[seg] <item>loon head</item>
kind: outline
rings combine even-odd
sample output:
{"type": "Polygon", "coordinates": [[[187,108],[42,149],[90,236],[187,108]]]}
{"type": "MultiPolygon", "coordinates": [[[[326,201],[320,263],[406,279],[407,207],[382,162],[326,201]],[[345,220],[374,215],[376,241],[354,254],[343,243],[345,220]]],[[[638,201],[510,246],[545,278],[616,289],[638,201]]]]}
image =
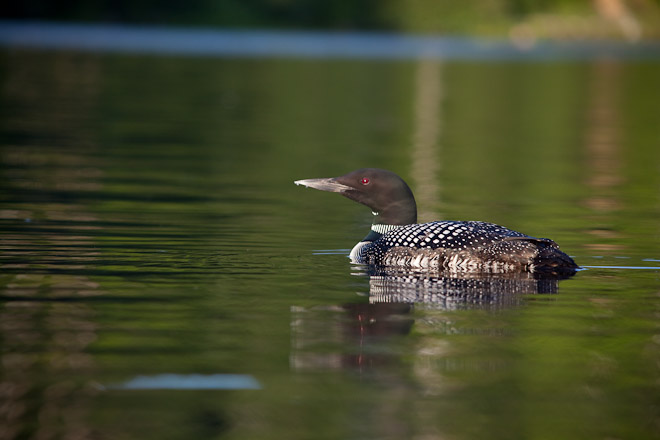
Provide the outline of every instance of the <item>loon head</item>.
{"type": "Polygon", "coordinates": [[[308,179],[295,181],[294,184],[331,192],[336,192],[346,197],[369,207],[374,215],[374,224],[393,225],[404,225],[416,223],[417,217],[416,203],[412,192],[404,180],[394,173],[386,170],[373,168],[362,168],[339,177],[308,179]]]}

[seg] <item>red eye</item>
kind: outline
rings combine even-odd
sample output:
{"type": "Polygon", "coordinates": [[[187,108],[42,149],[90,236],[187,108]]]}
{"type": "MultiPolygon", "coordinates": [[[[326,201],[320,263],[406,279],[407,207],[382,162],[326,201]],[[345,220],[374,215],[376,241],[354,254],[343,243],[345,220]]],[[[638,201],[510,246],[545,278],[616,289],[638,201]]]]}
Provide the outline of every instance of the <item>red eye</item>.
{"type": "Polygon", "coordinates": [[[361,179],[361,183],[364,185],[366,185],[370,183],[370,179],[366,177],[364,177],[361,179]]]}

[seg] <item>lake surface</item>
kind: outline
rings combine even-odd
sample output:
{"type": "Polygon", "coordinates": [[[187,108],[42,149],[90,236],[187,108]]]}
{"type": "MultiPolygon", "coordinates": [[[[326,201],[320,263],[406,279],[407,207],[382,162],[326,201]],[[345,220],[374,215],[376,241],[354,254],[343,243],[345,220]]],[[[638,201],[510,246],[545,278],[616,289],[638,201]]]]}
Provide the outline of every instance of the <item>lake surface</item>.
{"type": "Polygon", "coordinates": [[[0,439],[48,438],[75,439],[504,439],[660,439],[660,65],[657,59],[515,60],[376,59],[151,55],[9,48],[1,49],[0,190],[0,439]],[[504,279],[418,277],[415,288],[402,289],[397,279],[367,273],[347,260],[348,250],[366,234],[372,217],[368,209],[336,195],[295,187],[293,180],[340,175],[365,165],[390,169],[406,178],[416,195],[422,221],[437,219],[485,220],[556,241],[586,269],[569,279],[547,284],[524,278],[504,279]]]}

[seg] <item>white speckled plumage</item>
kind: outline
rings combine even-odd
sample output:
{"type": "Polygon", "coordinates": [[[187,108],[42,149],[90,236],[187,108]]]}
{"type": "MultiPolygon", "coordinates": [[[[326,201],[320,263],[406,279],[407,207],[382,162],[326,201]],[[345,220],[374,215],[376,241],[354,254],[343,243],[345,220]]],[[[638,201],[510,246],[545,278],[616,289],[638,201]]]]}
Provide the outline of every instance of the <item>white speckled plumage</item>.
{"type": "Polygon", "coordinates": [[[353,263],[422,268],[430,268],[454,271],[506,272],[514,270],[534,270],[534,257],[539,246],[559,249],[552,240],[534,238],[495,224],[476,221],[438,221],[428,223],[399,226],[389,230],[373,241],[363,241],[357,244],[351,252],[350,256],[353,263]]]}

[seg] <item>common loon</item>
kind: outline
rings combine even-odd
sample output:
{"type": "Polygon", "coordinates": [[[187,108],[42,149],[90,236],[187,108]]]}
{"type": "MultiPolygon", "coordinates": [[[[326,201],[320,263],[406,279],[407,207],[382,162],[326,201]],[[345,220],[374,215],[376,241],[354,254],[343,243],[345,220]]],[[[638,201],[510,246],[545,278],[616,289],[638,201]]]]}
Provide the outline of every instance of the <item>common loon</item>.
{"type": "Polygon", "coordinates": [[[523,272],[561,274],[574,273],[579,267],[570,257],[561,251],[556,243],[549,239],[532,237],[495,224],[478,221],[439,221],[417,224],[417,208],[413,194],[408,185],[396,174],[387,170],[372,168],[362,168],[339,177],[298,180],[293,183],[320,190],[338,193],[371,208],[374,218],[370,233],[351,250],[350,257],[353,263],[383,266],[426,268],[456,272],[488,272],[492,273],[523,272]]]}

